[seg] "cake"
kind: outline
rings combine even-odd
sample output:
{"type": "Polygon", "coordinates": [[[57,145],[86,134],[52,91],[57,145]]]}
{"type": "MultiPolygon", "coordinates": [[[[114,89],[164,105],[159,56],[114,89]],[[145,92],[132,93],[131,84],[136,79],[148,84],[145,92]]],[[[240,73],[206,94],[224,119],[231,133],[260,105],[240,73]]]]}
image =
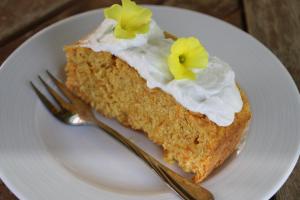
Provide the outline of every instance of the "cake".
{"type": "MultiPolygon", "coordinates": [[[[177,162],[178,166],[186,172],[194,173],[194,182],[198,183],[205,179],[213,170],[224,162],[237,148],[247,129],[251,116],[250,106],[245,93],[235,82],[234,73],[230,66],[217,57],[209,56],[203,46],[193,38],[177,38],[169,33],[164,33],[151,17],[151,11],[146,8],[140,7],[130,0],[123,0],[122,5],[114,5],[104,11],[106,18],[96,30],[86,37],[73,44],[64,47],[67,59],[66,70],[66,86],[74,93],[104,116],[115,119],[125,126],[144,133],[152,141],[162,147],[164,154],[164,159],[168,162],[177,162]],[[172,67],[172,51],[176,52],[174,45],[178,41],[177,46],[183,45],[181,51],[188,49],[184,44],[188,44],[194,48],[191,55],[199,53],[197,59],[199,67],[182,69],[172,67]],[[126,26],[119,19],[131,19],[135,17],[143,20],[135,20],[134,29],[126,30],[131,25],[126,26]],[[139,24],[140,30],[133,31],[139,24]],[[128,13],[131,18],[125,18],[128,13]]],[[[181,58],[180,62],[190,57],[181,58]]]]}

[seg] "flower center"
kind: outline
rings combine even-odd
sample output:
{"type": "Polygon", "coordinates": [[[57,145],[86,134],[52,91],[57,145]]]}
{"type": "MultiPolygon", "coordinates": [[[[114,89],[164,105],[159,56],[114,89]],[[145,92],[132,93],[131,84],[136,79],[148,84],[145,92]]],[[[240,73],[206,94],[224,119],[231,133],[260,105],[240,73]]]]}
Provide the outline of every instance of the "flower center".
{"type": "Polygon", "coordinates": [[[184,55],[179,55],[179,61],[182,65],[184,63],[186,59],[184,55]]]}
{"type": "Polygon", "coordinates": [[[121,20],[120,23],[120,25],[123,30],[127,30],[127,24],[123,22],[125,21],[123,20],[121,20]]]}

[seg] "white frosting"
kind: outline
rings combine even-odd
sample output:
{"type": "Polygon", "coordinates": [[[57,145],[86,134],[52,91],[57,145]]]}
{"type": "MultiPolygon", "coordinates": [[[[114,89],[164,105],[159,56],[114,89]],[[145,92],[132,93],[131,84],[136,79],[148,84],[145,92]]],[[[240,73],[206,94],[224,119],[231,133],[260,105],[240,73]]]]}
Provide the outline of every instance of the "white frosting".
{"type": "Polygon", "coordinates": [[[133,39],[116,39],[113,33],[113,28],[116,22],[110,19],[105,19],[101,25],[91,34],[85,39],[80,42],[80,46],[91,48],[94,52],[105,51],[109,52],[125,61],[131,66],[137,70],[141,77],[145,79],[149,88],[159,88],[173,96],[182,106],[193,112],[204,114],[212,121],[221,126],[229,126],[234,120],[235,113],[241,110],[243,103],[238,89],[235,82],[235,75],[230,66],[216,57],[210,57],[208,67],[204,69],[195,69],[193,70],[197,77],[197,80],[175,80],[169,71],[167,63],[167,58],[170,52],[170,48],[174,41],[165,38],[162,30],[157,26],[156,22],[152,20],[149,32],[145,34],[139,34],[133,39]]]}

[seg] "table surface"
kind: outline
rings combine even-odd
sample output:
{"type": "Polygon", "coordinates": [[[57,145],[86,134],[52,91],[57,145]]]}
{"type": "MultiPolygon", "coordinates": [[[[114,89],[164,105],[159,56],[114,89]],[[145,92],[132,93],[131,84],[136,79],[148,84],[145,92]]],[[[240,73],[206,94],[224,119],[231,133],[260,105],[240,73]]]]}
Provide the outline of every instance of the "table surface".
{"type": "MultiPolygon", "coordinates": [[[[299,89],[300,85],[300,0],[289,0],[285,1],[279,0],[182,0],[136,0],[137,3],[141,3],[172,6],[185,8],[194,10],[214,16],[230,23],[254,36],[271,50],[281,61],[286,67],[294,79],[299,89]]],[[[120,3],[116,0],[87,0],[83,1],[69,0],[28,0],[24,1],[14,0],[0,0],[0,64],[23,42],[38,31],[55,22],[72,15],[89,10],[109,6],[113,3],[120,3]]],[[[295,200],[300,198],[300,160],[296,166],[286,183],[282,187],[271,199],[274,200],[295,200]]],[[[17,199],[0,180],[0,200],[15,200],[17,199]]]]}

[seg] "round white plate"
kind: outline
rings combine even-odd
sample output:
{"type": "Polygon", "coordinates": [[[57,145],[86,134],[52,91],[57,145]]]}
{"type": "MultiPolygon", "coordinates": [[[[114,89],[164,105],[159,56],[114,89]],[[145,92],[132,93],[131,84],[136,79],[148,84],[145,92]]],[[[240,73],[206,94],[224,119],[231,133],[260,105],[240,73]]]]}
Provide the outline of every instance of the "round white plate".
{"type": "MultiPolygon", "coordinates": [[[[33,80],[41,89],[42,87],[36,76],[41,73],[45,78],[45,69],[62,76],[65,59],[62,47],[79,39],[94,29],[103,19],[102,10],[95,10],[72,17],[57,23],[36,34],[17,49],[3,64],[0,74],[0,175],[7,186],[21,199],[35,200],[48,199],[80,199],[84,200],[95,199],[103,199],[170,200],[179,198],[167,187],[137,158],[122,146],[99,130],[91,127],[72,127],[64,125],[53,118],[42,105],[30,87],[29,81],[33,80]]],[[[180,36],[189,36],[194,35],[199,38],[207,48],[211,55],[216,55],[229,63],[235,69],[237,80],[248,94],[253,112],[253,120],[242,152],[228,161],[201,184],[212,192],[217,199],[227,200],[268,199],[279,189],[293,169],[299,155],[300,133],[300,107],[299,94],[292,79],[284,67],[274,55],[254,38],[234,27],[217,19],[198,13],[177,8],[150,6],[154,17],[163,29],[180,36]]],[[[142,134],[138,134],[119,125],[114,121],[106,119],[107,123],[121,131],[161,161],[161,150],[150,142],[142,134]]],[[[173,166],[178,172],[182,172],[173,166]]]]}

